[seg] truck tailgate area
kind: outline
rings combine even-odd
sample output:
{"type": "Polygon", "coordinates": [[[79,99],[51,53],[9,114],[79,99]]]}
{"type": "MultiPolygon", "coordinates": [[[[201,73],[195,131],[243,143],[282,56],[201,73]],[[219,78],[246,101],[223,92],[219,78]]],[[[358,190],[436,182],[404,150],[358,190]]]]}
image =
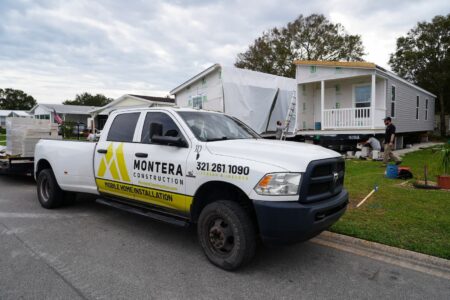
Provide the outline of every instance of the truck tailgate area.
{"type": "Polygon", "coordinates": [[[35,169],[37,172],[40,161],[45,160],[49,163],[55,175],[57,182],[63,190],[97,194],[94,172],[93,159],[96,143],[89,142],[73,141],[42,140],[36,145],[35,156],[35,169]]]}

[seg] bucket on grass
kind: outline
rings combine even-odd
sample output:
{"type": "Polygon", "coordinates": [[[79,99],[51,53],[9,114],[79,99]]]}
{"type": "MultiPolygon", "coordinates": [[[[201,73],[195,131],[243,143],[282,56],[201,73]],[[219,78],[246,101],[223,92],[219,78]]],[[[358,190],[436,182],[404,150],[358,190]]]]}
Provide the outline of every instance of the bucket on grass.
{"type": "Polygon", "coordinates": [[[375,160],[379,159],[379,150],[373,150],[372,153],[372,159],[375,160]]]}
{"type": "Polygon", "coordinates": [[[393,164],[388,164],[386,168],[386,177],[392,179],[394,179],[398,177],[398,166],[393,164]]]}

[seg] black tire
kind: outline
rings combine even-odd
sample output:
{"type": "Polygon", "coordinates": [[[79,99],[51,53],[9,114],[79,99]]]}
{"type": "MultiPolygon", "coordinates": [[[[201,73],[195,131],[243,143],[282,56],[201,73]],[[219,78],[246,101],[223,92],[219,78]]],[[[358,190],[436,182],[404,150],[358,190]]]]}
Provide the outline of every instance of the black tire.
{"type": "Polygon", "coordinates": [[[256,245],[256,237],[254,225],[246,211],[237,203],[231,201],[221,200],[212,203],[206,206],[201,212],[198,222],[197,230],[200,243],[207,258],[214,264],[225,270],[234,270],[248,263],[254,256],[256,245]]]}
{"type": "Polygon", "coordinates": [[[64,199],[64,193],[59,186],[51,169],[43,169],[39,174],[37,180],[37,193],[39,201],[42,207],[49,209],[60,207],[63,203],[64,199]]]}

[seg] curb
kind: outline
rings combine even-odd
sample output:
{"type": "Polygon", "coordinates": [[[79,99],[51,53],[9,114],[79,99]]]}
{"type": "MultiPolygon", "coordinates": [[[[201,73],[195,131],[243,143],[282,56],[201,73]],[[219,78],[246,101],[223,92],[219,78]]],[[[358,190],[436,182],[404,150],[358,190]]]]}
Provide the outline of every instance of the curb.
{"type": "Polygon", "coordinates": [[[394,265],[409,269],[450,280],[450,260],[445,259],[398,248],[343,235],[326,231],[311,240],[311,242],[343,251],[366,257],[394,265]]]}

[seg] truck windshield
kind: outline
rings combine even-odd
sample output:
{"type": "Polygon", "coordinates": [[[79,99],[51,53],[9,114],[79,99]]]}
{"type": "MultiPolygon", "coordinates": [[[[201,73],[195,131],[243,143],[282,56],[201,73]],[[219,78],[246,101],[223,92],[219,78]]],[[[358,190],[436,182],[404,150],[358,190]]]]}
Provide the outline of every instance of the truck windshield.
{"type": "Polygon", "coordinates": [[[246,125],[235,118],[223,114],[203,112],[193,112],[184,111],[178,112],[179,114],[187,124],[198,140],[206,142],[239,139],[253,139],[260,138],[260,136],[246,125]]]}

